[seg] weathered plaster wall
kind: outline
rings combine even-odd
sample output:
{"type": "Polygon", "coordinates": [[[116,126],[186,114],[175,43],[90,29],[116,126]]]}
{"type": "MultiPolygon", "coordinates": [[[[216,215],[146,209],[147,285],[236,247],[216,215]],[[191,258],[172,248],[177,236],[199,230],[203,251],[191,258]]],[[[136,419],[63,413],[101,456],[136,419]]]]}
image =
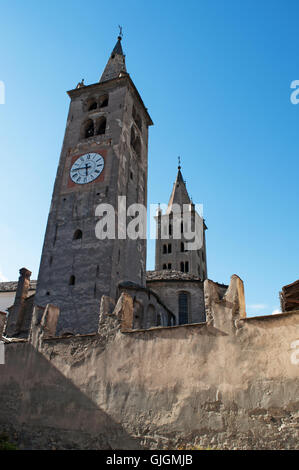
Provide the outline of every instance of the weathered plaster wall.
{"type": "Polygon", "coordinates": [[[196,445],[230,449],[239,448],[298,449],[299,413],[299,365],[292,361],[292,343],[299,338],[299,311],[286,314],[259,318],[245,319],[244,299],[241,281],[235,275],[224,298],[219,300],[216,284],[206,282],[207,322],[203,324],[135,331],[121,332],[119,315],[108,314],[99,334],[61,338],[44,339],[39,350],[26,342],[12,343],[6,346],[7,364],[0,369],[0,395],[4,405],[0,410],[0,427],[16,433],[16,439],[26,447],[45,448],[136,448],[140,446],[155,448],[175,448],[179,445],[196,445]]]}

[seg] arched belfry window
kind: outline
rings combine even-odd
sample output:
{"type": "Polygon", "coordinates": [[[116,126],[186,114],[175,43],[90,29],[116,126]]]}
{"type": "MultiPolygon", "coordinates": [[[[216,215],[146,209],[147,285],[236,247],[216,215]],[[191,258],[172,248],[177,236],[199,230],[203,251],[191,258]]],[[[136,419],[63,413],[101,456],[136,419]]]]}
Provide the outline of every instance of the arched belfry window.
{"type": "Polygon", "coordinates": [[[99,108],[103,108],[107,106],[108,106],[108,95],[104,95],[100,97],[99,102],[99,108]]]}
{"type": "Polygon", "coordinates": [[[84,138],[88,138],[94,135],[94,124],[92,120],[90,119],[84,123],[83,128],[83,136],[84,138]]]}
{"type": "Polygon", "coordinates": [[[188,323],[189,309],[189,303],[188,294],[185,292],[180,292],[179,295],[178,304],[179,320],[179,324],[186,324],[188,323]]]}
{"type": "Polygon", "coordinates": [[[74,286],[76,281],[76,279],[74,275],[71,275],[69,280],[69,284],[70,286],[74,286]]]}
{"type": "Polygon", "coordinates": [[[82,239],[83,234],[81,230],[79,229],[75,231],[73,238],[73,240],[77,240],[82,239]]]}
{"type": "Polygon", "coordinates": [[[96,134],[99,135],[105,134],[106,130],[106,118],[103,116],[97,120],[96,127],[96,134]]]}
{"type": "Polygon", "coordinates": [[[96,100],[93,99],[89,101],[88,106],[88,111],[91,111],[97,109],[97,104],[96,100]]]}

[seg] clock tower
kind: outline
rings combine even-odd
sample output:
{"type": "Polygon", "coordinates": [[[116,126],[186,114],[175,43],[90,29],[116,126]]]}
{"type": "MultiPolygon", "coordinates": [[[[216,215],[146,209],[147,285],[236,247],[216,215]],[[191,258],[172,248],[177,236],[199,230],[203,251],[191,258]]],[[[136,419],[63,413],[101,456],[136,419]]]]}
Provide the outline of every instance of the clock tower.
{"type": "Polygon", "coordinates": [[[64,139],[54,187],[42,254],[35,299],[35,305],[44,306],[50,303],[60,308],[60,314],[57,333],[69,332],[86,334],[97,331],[101,296],[106,295],[116,299],[118,283],[125,281],[131,281],[144,286],[146,270],[146,239],[118,238],[117,229],[114,239],[99,239],[96,235],[96,225],[99,219],[95,214],[99,204],[110,204],[115,210],[115,226],[118,227],[118,196],[126,196],[126,206],[136,203],[147,205],[148,127],[153,123],[135,86],[126,69],[125,58],[119,36],[117,41],[99,82],[95,84],[86,86],[83,80],[68,94],[71,100],[64,139]]]}

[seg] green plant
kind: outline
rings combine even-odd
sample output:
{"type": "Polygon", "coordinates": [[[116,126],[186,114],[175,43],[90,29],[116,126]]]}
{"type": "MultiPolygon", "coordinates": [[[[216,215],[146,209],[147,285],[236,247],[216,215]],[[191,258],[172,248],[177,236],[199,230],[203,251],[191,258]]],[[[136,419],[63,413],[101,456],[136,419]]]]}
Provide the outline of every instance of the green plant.
{"type": "Polygon", "coordinates": [[[1,433],[0,436],[0,451],[5,450],[17,450],[17,446],[9,442],[9,436],[5,433],[1,433]]]}

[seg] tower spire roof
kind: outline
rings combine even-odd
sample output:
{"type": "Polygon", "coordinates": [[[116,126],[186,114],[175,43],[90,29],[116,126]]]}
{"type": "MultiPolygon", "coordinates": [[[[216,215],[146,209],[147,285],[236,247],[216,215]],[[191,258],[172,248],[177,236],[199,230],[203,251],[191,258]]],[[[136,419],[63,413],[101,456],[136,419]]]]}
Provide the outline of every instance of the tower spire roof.
{"type": "Polygon", "coordinates": [[[108,61],[103,73],[100,79],[100,83],[101,82],[107,81],[118,77],[121,72],[127,72],[126,67],[125,60],[125,56],[123,52],[122,45],[121,43],[123,34],[122,33],[122,29],[120,26],[120,32],[115,46],[108,61]]]}
{"type": "Polygon", "coordinates": [[[173,209],[173,205],[176,204],[182,207],[185,204],[191,204],[191,200],[188,193],[186,186],[186,184],[183,178],[181,171],[181,161],[179,156],[179,160],[178,169],[176,180],[173,186],[173,188],[168,205],[168,207],[166,213],[170,213],[173,209]]]}

